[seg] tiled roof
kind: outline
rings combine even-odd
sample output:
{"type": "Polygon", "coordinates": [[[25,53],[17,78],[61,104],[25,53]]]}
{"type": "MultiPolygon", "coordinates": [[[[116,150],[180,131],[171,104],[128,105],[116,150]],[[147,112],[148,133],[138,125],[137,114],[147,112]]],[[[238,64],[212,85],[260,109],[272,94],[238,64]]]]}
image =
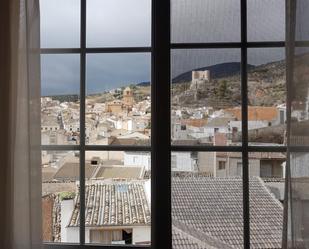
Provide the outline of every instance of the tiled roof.
{"type": "Polygon", "coordinates": [[[196,139],[182,139],[177,140],[173,140],[172,143],[174,145],[188,145],[186,146],[198,145],[199,143],[200,142],[196,139]]]}
{"type": "Polygon", "coordinates": [[[181,122],[181,124],[184,124],[189,126],[198,127],[202,127],[206,125],[207,123],[207,119],[182,119],[181,122]]]}
{"type": "Polygon", "coordinates": [[[150,140],[148,139],[129,138],[116,138],[110,142],[110,145],[134,145],[145,146],[150,145],[150,140]]]}
{"type": "MultiPolygon", "coordinates": [[[[144,182],[110,182],[106,183],[102,182],[90,185],[86,185],[85,193],[86,207],[85,224],[90,227],[97,226],[115,226],[138,225],[150,225],[151,220],[150,213],[150,209],[144,187],[144,182]]],[[[77,197],[74,210],[68,226],[79,226],[79,198],[77,197]]]]}
{"type": "Polygon", "coordinates": [[[223,126],[227,126],[232,119],[228,117],[218,117],[210,119],[209,118],[207,125],[209,127],[223,126]]]}
{"type": "Polygon", "coordinates": [[[54,194],[64,192],[75,192],[76,190],[76,183],[74,182],[43,182],[42,185],[42,195],[54,194]]]}
{"type": "MultiPolygon", "coordinates": [[[[258,121],[256,120],[265,121],[271,121],[275,120],[278,116],[278,111],[276,107],[272,107],[254,106],[249,106],[248,109],[248,121],[258,121]]],[[[237,107],[233,108],[225,109],[225,111],[233,114],[237,120],[241,120],[241,108],[237,107]]]]}
{"type": "Polygon", "coordinates": [[[184,223],[174,219],[172,221],[172,234],[173,236],[172,241],[173,245],[173,249],[186,249],[184,248],[192,249],[190,248],[197,249],[233,249],[233,247],[215,238],[208,234],[204,233],[204,232],[184,223]]]}
{"type": "Polygon", "coordinates": [[[173,249],[210,249],[210,247],[201,241],[191,236],[174,226],[172,228],[172,237],[173,249]]]}
{"type": "MultiPolygon", "coordinates": [[[[178,179],[176,178],[172,180],[172,218],[205,234],[235,248],[243,248],[243,212],[242,205],[243,201],[242,188],[242,179],[238,178],[204,178],[178,179]]],[[[250,202],[251,248],[281,248],[283,212],[282,204],[268,191],[261,179],[257,178],[251,178],[249,183],[250,191],[250,202]]]]}
{"type": "Polygon", "coordinates": [[[49,167],[42,167],[42,182],[45,182],[50,181],[54,179],[54,176],[57,171],[57,169],[53,167],[47,166],[49,167]]]}
{"type": "Polygon", "coordinates": [[[109,179],[113,178],[126,179],[137,179],[142,178],[144,171],[142,167],[138,167],[114,166],[108,167],[104,166],[100,166],[95,174],[94,178],[100,178],[109,179]]]}
{"type": "MultiPolygon", "coordinates": [[[[54,179],[57,180],[61,181],[70,180],[79,180],[80,165],[79,162],[67,162],[60,168],[59,169],[54,176],[54,179]]],[[[90,179],[96,170],[97,168],[97,166],[93,166],[87,163],[86,162],[85,169],[85,175],[86,179],[90,179]]]]}

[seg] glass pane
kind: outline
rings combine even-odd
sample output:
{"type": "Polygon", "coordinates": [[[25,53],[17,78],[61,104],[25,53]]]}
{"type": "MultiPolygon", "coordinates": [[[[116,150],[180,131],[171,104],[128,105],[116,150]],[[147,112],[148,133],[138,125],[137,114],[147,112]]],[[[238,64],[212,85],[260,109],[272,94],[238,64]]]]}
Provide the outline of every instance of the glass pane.
{"type": "MultiPolygon", "coordinates": [[[[79,152],[75,151],[42,151],[42,222],[43,220],[42,232],[43,242],[62,242],[79,243],[79,229],[76,227],[70,226],[72,218],[71,217],[74,209],[78,209],[77,203],[79,202],[79,196],[78,192],[79,184],[79,152]]],[[[76,217],[76,221],[78,221],[80,217],[76,217]]]]}
{"type": "Polygon", "coordinates": [[[290,232],[291,237],[289,239],[290,244],[299,247],[303,247],[307,245],[308,241],[308,228],[309,224],[308,209],[308,200],[307,195],[309,188],[309,175],[308,166],[309,154],[307,150],[302,152],[291,152],[290,157],[290,166],[291,178],[289,178],[290,185],[289,198],[289,220],[288,229],[290,232]]]}
{"type": "Polygon", "coordinates": [[[172,68],[171,101],[172,110],[171,114],[172,124],[171,130],[172,136],[172,143],[178,145],[197,145],[201,144],[218,145],[239,145],[241,142],[241,100],[240,77],[240,49],[192,49],[190,50],[173,50],[171,55],[172,59],[172,68]]]}
{"type": "Polygon", "coordinates": [[[252,248],[281,248],[283,228],[283,204],[285,192],[285,177],[286,157],[285,153],[275,152],[253,152],[249,154],[249,171],[250,179],[249,177],[250,200],[250,243],[252,248]]]}
{"type": "Polygon", "coordinates": [[[295,40],[298,41],[309,41],[309,29],[307,24],[309,23],[309,14],[308,16],[309,8],[309,2],[305,0],[298,0],[296,6],[296,11],[295,16],[296,14],[295,23],[295,40]]]}
{"type": "Polygon", "coordinates": [[[172,152],[172,232],[173,249],[184,248],[243,248],[243,192],[242,179],[236,176],[238,163],[242,161],[241,153],[223,152],[191,152],[172,152]]]}
{"type": "Polygon", "coordinates": [[[290,145],[301,146],[309,146],[309,132],[308,128],[309,114],[309,89],[308,72],[309,68],[308,61],[308,57],[309,47],[296,47],[295,50],[295,56],[293,60],[293,81],[291,85],[291,120],[290,141],[290,145]]]}
{"type": "Polygon", "coordinates": [[[151,0],[108,0],[104,1],[98,0],[87,0],[87,47],[122,47],[145,46],[150,46],[151,42],[151,0]]]}
{"type": "Polygon", "coordinates": [[[171,41],[174,43],[188,43],[211,42],[240,42],[240,1],[236,0],[197,0],[193,1],[187,0],[171,0],[171,41]]]}
{"type": "Polygon", "coordinates": [[[68,144],[79,144],[79,106],[79,74],[80,76],[79,55],[42,55],[41,58],[41,134],[42,144],[47,145],[52,145],[59,144],[63,145],[68,144]]]}
{"type": "Polygon", "coordinates": [[[80,46],[80,0],[40,0],[40,13],[41,35],[41,48],[75,48],[80,46]]]}
{"type": "Polygon", "coordinates": [[[86,115],[86,142],[90,144],[117,145],[121,144],[126,145],[149,145],[150,135],[151,108],[150,91],[150,53],[130,53],[128,54],[118,53],[116,54],[91,54],[87,55],[87,95],[86,100],[87,104],[86,115]]]}
{"type": "Polygon", "coordinates": [[[99,244],[122,244],[145,245],[150,245],[151,241],[151,208],[150,203],[151,199],[150,178],[151,160],[149,152],[119,151],[86,151],[86,168],[85,168],[87,179],[85,193],[85,223],[86,228],[85,233],[86,243],[99,244]]]}
{"type": "Polygon", "coordinates": [[[248,41],[285,41],[285,0],[247,0],[248,9],[247,11],[248,41]]]}
{"type": "Polygon", "coordinates": [[[248,99],[249,97],[248,117],[249,141],[251,145],[265,145],[270,146],[283,145],[286,141],[286,78],[285,55],[285,48],[254,48],[252,49],[248,49],[248,62],[249,66],[248,75],[248,99]]]}

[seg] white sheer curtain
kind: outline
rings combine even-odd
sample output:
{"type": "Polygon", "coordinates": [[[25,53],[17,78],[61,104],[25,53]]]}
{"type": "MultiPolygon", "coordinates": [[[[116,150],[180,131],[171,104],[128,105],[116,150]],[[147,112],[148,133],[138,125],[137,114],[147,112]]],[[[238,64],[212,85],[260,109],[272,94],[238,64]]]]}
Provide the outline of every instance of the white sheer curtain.
{"type": "Polygon", "coordinates": [[[309,42],[309,24],[309,0],[287,0],[287,19],[286,39],[287,69],[287,116],[288,120],[287,125],[287,137],[288,151],[287,158],[285,216],[285,223],[283,241],[283,248],[309,248],[309,148],[309,118],[309,42]]]}
{"type": "Polygon", "coordinates": [[[0,0],[0,7],[0,93],[0,163],[1,167],[0,178],[0,248],[11,249],[35,249],[41,247],[41,179],[40,156],[40,66],[39,43],[39,0],[0,0]]]}

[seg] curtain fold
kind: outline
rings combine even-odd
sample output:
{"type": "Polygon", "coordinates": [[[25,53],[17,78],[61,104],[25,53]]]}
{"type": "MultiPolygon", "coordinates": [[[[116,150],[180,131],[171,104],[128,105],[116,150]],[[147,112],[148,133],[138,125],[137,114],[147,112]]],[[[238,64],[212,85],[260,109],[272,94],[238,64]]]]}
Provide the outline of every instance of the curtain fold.
{"type": "Polygon", "coordinates": [[[309,54],[309,15],[309,0],[286,0],[287,13],[286,20],[286,48],[287,70],[287,149],[286,188],[283,243],[283,248],[309,248],[309,54]]]}
{"type": "Polygon", "coordinates": [[[39,0],[1,0],[0,7],[1,37],[0,80],[1,121],[0,126],[1,137],[0,146],[0,162],[1,166],[0,183],[1,199],[0,216],[0,248],[13,249],[32,249],[41,248],[41,229],[42,225],[41,216],[41,175],[40,152],[40,61],[39,0]]]}

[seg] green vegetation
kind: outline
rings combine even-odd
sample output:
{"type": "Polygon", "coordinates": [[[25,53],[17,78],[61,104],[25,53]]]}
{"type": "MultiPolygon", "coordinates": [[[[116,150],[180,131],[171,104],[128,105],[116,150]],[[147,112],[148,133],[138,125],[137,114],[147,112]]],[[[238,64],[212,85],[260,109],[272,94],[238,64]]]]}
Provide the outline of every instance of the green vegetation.
{"type": "Polygon", "coordinates": [[[65,191],[66,192],[61,192],[59,195],[59,197],[61,201],[63,200],[67,200],[74,199],[76,194],[75,192],[71,192],[65,191]]]}
{"type": "Polygon", "coordinates": [[[218,89],[218,95],[221,97],[225,97],[227,94],[227,81],[225,80],[221,80],[223,81],[220,81],[218,89]]]}

